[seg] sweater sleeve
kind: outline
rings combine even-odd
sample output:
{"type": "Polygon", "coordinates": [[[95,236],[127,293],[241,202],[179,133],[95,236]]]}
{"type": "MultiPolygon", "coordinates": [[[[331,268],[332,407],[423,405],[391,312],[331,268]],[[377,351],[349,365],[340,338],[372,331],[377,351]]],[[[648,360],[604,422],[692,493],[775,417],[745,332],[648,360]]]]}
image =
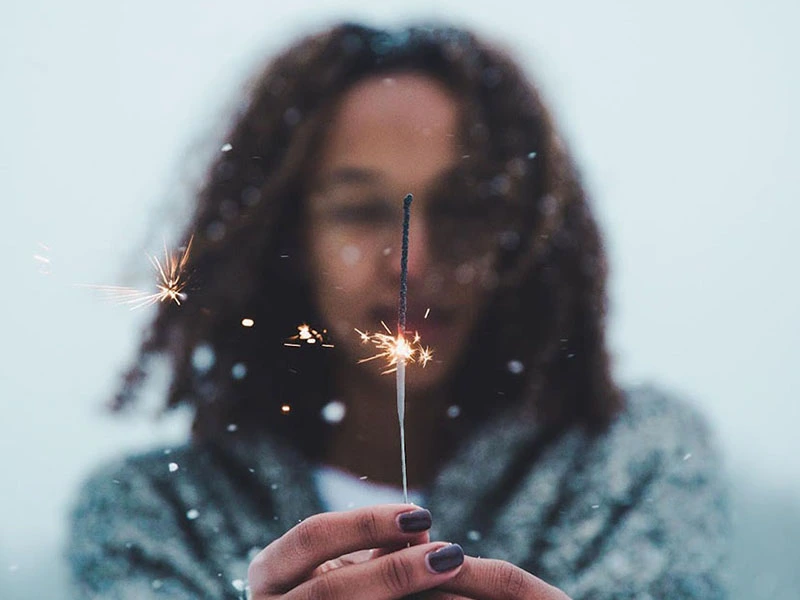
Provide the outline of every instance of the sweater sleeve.
{"type": "Polygon", "coordinates": [[[603,468],[596,469],[594,476],[605,477],[609,494],[604,506],[589,506],[603,515],[603,526],[582,549],[575,563],[575,577],[565,591],[574,599],[657,598],[711,600],[727,597],[724,569],[729,528],[726,489],[717,453],[704,420],[694,411],[684,404],[652,402],[636,408],[621,424],[611,444],[603,451],[603,468]],[[632,457],[631,448],[638,448],[632,457]]]}
{"type": "Polygon", "coordinates": [[[178,600],[204,598],[240,598],[240,594],[230,581],[216,576],[203,553],[202,543],[195,538],[187,522],[192,516],[174,488],[179,477],[176,465],[164,460],[159,461],[156,469],[139,461],[127,459],[96,472],[82,487],[73,512],[67,552],[75,586],[74,598],[132,599],[167,598],[178,600]]]}

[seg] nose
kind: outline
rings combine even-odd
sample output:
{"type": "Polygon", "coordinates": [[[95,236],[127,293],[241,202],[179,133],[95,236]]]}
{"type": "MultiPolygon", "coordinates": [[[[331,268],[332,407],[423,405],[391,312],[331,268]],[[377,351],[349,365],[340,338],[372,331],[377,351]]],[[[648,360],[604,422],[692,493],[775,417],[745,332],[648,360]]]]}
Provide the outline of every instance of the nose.
{"type": "MultiPolygon", "coordinates": [[[[429,232],[427,220],[423,215],[412,212],[409,225],[409,237],[407,261],[407,276],[409,281],[421,280],[429,266],[430,257],[429,232]]],[[[401,247],[398,243],[398,252],[393,252],[391,262],[393,274],[399,278],[401,271],[401,247]]]]}

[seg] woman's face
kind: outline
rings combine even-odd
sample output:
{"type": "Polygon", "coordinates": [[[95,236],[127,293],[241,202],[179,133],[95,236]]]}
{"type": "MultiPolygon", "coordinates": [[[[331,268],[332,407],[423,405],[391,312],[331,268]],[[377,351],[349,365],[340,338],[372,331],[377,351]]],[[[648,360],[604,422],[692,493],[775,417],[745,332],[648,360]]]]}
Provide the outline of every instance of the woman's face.
{"type": "MultiPolygon", "coordinates": [[[[458,135],[459,107],[444,87],[435,80],[419,74],[407,73],[364,79],[344,94],[333,116],[308,201],[306,230],[310,272],[317,306],[343,359],[354,363],[375,353],[373,345],[364,344],[355,329],[371,332],[383,331],[382,320],[396,333],[398,316],[403,197],[412,192],[408,260],[408,295],[407,332],[419,331],[422,343],[433,348],[433,358],[426,368],[410,368],[407,377],[409,388],[423,390],[442,382],[461,354],[482,309],[486,295],[484,282],[492,261],[489,254],[469,257],[460,262],[438,260],[433,242],[437,232],[431,221],[432,191],[462,158],[458,135]]],[[[363,372],[380,375],[384,361],[363,363],[363,372]]]]}

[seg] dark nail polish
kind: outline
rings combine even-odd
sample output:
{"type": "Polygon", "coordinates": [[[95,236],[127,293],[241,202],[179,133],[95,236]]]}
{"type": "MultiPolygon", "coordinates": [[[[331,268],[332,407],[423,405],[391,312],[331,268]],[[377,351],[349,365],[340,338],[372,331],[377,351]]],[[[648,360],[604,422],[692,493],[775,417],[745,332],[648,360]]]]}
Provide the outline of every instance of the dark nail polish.
{"type": "Polygon", "coordinates": [[[428,554],[426,558],[429,568],[436,573],[442,573],[454,569],[462,564],[464,560],[464,555],[463,550],[459,544],[451,544],[428,554]]]}
{"type": "Polygon", "coordinates": [[[425,509],[419,509],[400,514],[397,519],[398,525],[401,530],[406,533],[415,533],[428,530],[431,526],[432,520],[431,513],[425,509]]]}

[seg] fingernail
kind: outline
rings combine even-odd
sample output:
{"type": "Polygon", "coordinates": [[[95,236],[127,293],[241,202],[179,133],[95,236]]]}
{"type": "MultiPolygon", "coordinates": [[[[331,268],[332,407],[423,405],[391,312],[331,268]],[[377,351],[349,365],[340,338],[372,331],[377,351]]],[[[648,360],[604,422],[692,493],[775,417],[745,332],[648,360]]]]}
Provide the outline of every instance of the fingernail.
{"type": "Polygon", "coordinates": [[[433,552],[426,554],[426,562],[429,569],[435,573],[442,573],[454,569],[462,564],[464,560],[464,555],[463,550],[459,544],[451,544],[433,552]]]}
{"type": "Polygon", "coordinates": [[[428,530],[431,526],[432,520],[431,513],[425,509],[419,509],[402,513],[397,517],[397,523],[401,531],[408,533],[415,533],[428,530]]]}

